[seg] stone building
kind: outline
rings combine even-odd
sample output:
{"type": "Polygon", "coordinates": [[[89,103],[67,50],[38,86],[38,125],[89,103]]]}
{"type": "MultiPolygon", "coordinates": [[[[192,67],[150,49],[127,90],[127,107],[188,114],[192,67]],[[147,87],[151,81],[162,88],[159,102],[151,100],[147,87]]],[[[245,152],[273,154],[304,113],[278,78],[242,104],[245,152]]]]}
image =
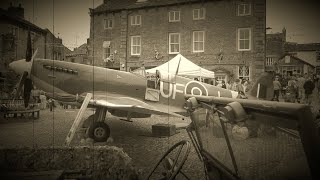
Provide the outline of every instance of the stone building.
{"type": "Polygon", "coordinates": [[[179,0],[175,1],[165,0],[105,0],[103,4],[94,9],[90,9],[91,22],[90,26],[89,51],[89,55],[96,65],[128,71],[142,66],[143,63],[146,68],[155,67],[173,58],[176,54],[180,53],[187,58],[202,67],[215,72],[217,79],[242,78],[247,78],[252,80],[264,71],[265,51],[266,13],[266,0],[179,0]]]}
{"type": "Polygon", "coordinates": [[[43,29],[28,21],[24,19],[24,8],[19,4],[18,6],[14,6],[10,4],[9,8],[5,10],[0,8],[0,76],[5,78],[8,71],[8,66],[12,61],[21,59],[25,59],[26,53],[28,32],[30,31],[33,52],[38,48],[37,58],[42,58],[62,60],[64,59],[64,47],[62,43],[62,39],[56,37],[47,29],[43,29]]]}
{"type": "Polygon", "coordinates": [[[311,74],[316,72],[320,74],[320,43],[312,43],[302,44],[291,42],[286,42],[286,29],[284,28],[281,33],[274,33],[265,35],[267,39],[266,48],[266,56],[265,67],[266,71],[279,73],[282,74],[294,75],[295,74],[311,74]]]}
{"type": "Polygon", "coordinates": [[[76,48],[74,48],[74,50],[67,53],[65,61],[71,62],[85,64],[90,65],[93,63],[89,60],[88,56],[88,52],[87,45],[86,43],[76,48]]]}

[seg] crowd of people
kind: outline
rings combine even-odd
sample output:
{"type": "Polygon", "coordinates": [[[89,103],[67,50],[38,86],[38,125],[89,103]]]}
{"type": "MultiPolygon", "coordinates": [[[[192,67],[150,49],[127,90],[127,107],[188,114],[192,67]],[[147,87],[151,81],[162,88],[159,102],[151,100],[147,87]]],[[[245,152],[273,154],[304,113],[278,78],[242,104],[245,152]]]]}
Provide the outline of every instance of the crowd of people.
{"type": "Polygon", "coordinates": [[[314,90],[317,89],[319,93],[320,91],[320,77],[319,75],[311,74],[307,74],[307,73],[303,75],[295,74],[297,75],[283,75],[279,74],[275,76],[273,83],[273,88],[274,92],[272,101],[279,101],[279,100],[280,94],[285,101],[285,102],[300,103],[308,104],[310,105],[312,101],[312,95],[314,90]]]}
{"type": "Polygon", "coordinates": [[[232,90],[238,92],[238,98],[246,99],[246,93],[250,88],[251,83],[250,83],[248,79],[244,78],[245,79],[241,79],[231,80],[227,82],[226,83],[223,79],[221,82],[217,81],[216,81],[215,85],[218,87],[224,88],[225,89],[232,90]]]}
{"type": "Polygon", "coordinates": [[[12,91],[10,93],[7,91],[1,91],[0,89],[0,100],[4,100],[6,101],[10,100],[9,102],[12,100],[19,100],[23,99],[23,96],[28,96],[29,98],[29,105],[26,107],[27,109],[37,105],[41,110],[47,109],[48,108],[49,108],[51,112],[55,106],[54,101],[53,99],[46,97],[44,91],[40,90],[35,87],[33,87],[29,94],[22,91],[19,95],[19,97],[15,97],[17,93],[17,89],[15,86],[12,91]]]}

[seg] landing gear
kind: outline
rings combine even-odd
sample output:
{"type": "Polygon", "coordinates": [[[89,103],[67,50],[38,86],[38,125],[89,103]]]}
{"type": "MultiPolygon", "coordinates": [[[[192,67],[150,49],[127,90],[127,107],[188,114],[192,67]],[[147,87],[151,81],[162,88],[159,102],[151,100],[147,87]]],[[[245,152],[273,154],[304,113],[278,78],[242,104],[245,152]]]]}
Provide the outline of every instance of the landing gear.
{"type": "Polygon", "coordinates": [[[89,138],[91,138],[96,142],[106,142],[110,135],[110,128],[104,121],[106,117],[107,109],[105,108],[97,108],[95,114],[90,116],[84,121],[83,126],[84,127],[88,127],[88,131],[87,131],[89,138]]]}
{"type": "Polygon", "coordinates": [[[110,135],[110,129],[108,125],[106,123],[102,122],[93,122],[90,126],[88,130],[88,134],[90,138],[94,139],[95,142],[106,142],[110,135]]]}

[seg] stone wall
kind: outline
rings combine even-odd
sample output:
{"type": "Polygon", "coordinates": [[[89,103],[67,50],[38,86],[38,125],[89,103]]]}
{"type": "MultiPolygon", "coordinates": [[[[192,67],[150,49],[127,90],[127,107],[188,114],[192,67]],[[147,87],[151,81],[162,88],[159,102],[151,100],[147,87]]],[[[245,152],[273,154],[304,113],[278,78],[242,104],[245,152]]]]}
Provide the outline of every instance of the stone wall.
{"type": "Polygon", "coordinates": [[[207,69],[212,70],[222,66],[237,77],[238,65],[245,65],[250,66],[250,79],[254,79],[264,70],[265,52],[266,10],[265,0],[251,1],[252,13],[248,16],[237,16],[237,5],[246,1],[235,0],[231,1],[227,0],[222,1],[207,1],[199,3],[192,3],[180,5],[135,9],[129,11],[111,12],[92,16],[91,22],[94,18],[94,23],[92,23],[90,39],[94,39],[95,54],[93,54],[97,60],[98,64],[102,56],[102,44],[104,40],[111,41],[111,48],[118,51],[115,61],[120,65],[127,65],[129,68],[120,68],[127,71],[130,67],[134,68],[139,67],[143,64],[147,67],[157,66],[164,63],[175,56],[175,54],[169,54],[169,42],[168,33],[180,33],[180,53],[197,64],[207,69]],[[252,47],[250,51],[238,51],[237,42],[238,28],[251,28],[252,38],[252,47]],[[204,52],[198,53],[194,53],[192,49],[193,35],[194,31],[205,31],[205,43],[204,52]],[[141,36],[141,55],[131,55],[130,48],[130,36],[141,36]],[[204,20],[193,20],[193,9],[202,8],[203,6],[206,10],[206,15],[204,20]],[[168,22],[168,12],[172,10],[180,10],[180,22],[168,22]],[[127,18],[133,15],[141,15],[141,25],[135,26],[127,25],[127,18]],[[104,18],[114,18],[114,27],[111,29],[104,29],[104,18]],[[155,52],[159,52],[159,58],[155,58],[155,52]]]}
{"type": "Polygon", "coordinates": [[[85,172],[87,176],[91,176],[95,179],[137,179],[137,175],[132,163],[132,159],[120,148],[109,146],[91,146],[87,147],[83,146],[84,147],[71,147],[37,148],[33,148],[0,149],[0,167],[2,175],[9,172],[13,172],[32,171],[37,172],[41,171],[58,170],[72,171],[73,170],[85,172]]]}

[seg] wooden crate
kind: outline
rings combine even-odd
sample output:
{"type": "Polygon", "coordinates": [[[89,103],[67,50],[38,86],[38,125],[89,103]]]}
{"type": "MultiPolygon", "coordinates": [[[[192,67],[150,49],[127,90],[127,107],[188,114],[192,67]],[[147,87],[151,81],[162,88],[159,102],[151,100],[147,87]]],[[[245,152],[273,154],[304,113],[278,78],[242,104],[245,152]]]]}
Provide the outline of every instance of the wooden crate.
{"type": "Polygon", "coordinates": [[[152,135],[156,137],[172,136],[172,135],[176,134],[176,126],[171,124],[154,124],[156,125],[152,125],[152,135]]]}

